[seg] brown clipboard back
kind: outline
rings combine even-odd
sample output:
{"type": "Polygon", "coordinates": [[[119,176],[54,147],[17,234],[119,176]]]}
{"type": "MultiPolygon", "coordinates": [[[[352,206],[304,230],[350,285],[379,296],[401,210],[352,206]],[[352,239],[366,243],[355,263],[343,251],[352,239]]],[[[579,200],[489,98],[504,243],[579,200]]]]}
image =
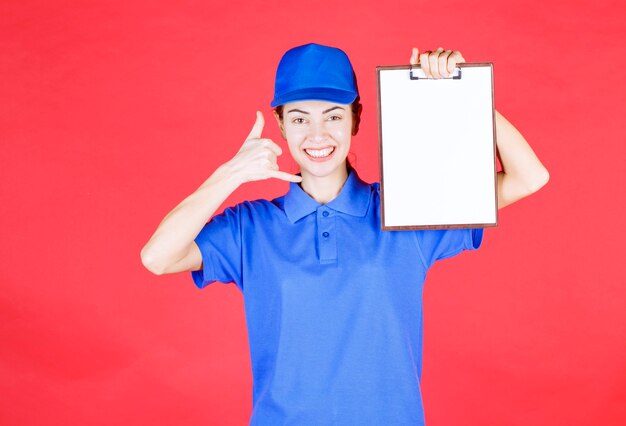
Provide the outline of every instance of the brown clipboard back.
{"type": "Polygon", "coordinates": [[[381,199],[381,224],[383,230],[443,229],[496,227],[498,223],[495,108],[492,63],[463,63],[458,65],[453,77],[442,79],[428,79],[420,68],[407,65],[377,67],[377,94],[381,199]],[[433,179],[424,176],[430,169],[433,179]],[[446,156],[440,153],[448,148],[446,156]],[[415,222],[411,218],[411,214],[415,215],[415,222]]]}

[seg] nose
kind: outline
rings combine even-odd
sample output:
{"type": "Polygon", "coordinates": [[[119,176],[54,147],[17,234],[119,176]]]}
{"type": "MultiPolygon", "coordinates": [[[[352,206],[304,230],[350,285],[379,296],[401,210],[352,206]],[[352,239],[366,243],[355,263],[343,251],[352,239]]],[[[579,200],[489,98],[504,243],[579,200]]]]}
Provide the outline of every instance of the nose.
{"type": "Polygon", "coordinates": [[[310,140],[314,142],[319,143],[326,141],[328,135],[325,122],[322,120],[317,122],[313,122],[310,128],[310,132],[309,136],[310,140]]]}

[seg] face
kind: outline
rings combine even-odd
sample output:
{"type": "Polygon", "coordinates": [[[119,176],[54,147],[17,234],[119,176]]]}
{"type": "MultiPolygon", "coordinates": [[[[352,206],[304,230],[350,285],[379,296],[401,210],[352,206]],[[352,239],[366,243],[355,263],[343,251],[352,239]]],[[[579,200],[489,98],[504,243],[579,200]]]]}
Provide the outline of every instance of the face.
{"type": "Polygon", "coordinates": [[[283,110],[283,120],[278,122],[286,139],[293,158],[300,167],[303,178],[309,175],[317,177],[338,176],[345,173],[346,163],[346,158],[349,152],[352,132],[352,115],[350,105],[340,104],[322,101],[302,101],[285,104],[283,110]]]}

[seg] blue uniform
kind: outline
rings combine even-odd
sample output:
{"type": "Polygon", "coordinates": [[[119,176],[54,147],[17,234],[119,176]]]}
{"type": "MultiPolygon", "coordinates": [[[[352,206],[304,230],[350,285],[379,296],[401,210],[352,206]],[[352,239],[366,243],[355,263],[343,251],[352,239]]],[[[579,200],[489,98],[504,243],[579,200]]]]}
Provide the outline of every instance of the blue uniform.
{"type": "Polygon", "coordinates": [[[214,217],[195,239],[203,257],[203,269],[192,273],[195,284],[201,288],[214,281],[234,282],[243,293],[253,374],[253,408],[250,425],[422,425],[424,421],[420,384],[422,361],[422,292],[426,271],[437,260],[452,256],[464,250],[478,248],[482,239],[483,229],[467,229],[420,231],[382,231],[380,223],[379,184],[365,184],[352,169],[339,195],[326,205],[319,204],[293,182],[287,195],[270,201],[262,200],[241,203],[214,217]]]}

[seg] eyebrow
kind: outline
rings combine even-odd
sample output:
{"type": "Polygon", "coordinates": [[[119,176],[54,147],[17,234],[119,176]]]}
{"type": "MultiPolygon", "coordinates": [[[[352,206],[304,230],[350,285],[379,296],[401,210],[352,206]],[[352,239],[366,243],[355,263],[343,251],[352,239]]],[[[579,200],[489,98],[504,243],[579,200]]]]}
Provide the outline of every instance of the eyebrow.
{"type": "MultiPolygon", "coordinates": [[[[323,111],[322,113],[325,114],[332,111],[336,109],[339,109],[344,110],[344,108],[339,106],[335,106],[323,111]]],[[[291,110],[290,110],[286,113],[298,112],[304,114],[309,114],[311,113],[301,110],[297,109],[293,109],[291,110]]]]}

